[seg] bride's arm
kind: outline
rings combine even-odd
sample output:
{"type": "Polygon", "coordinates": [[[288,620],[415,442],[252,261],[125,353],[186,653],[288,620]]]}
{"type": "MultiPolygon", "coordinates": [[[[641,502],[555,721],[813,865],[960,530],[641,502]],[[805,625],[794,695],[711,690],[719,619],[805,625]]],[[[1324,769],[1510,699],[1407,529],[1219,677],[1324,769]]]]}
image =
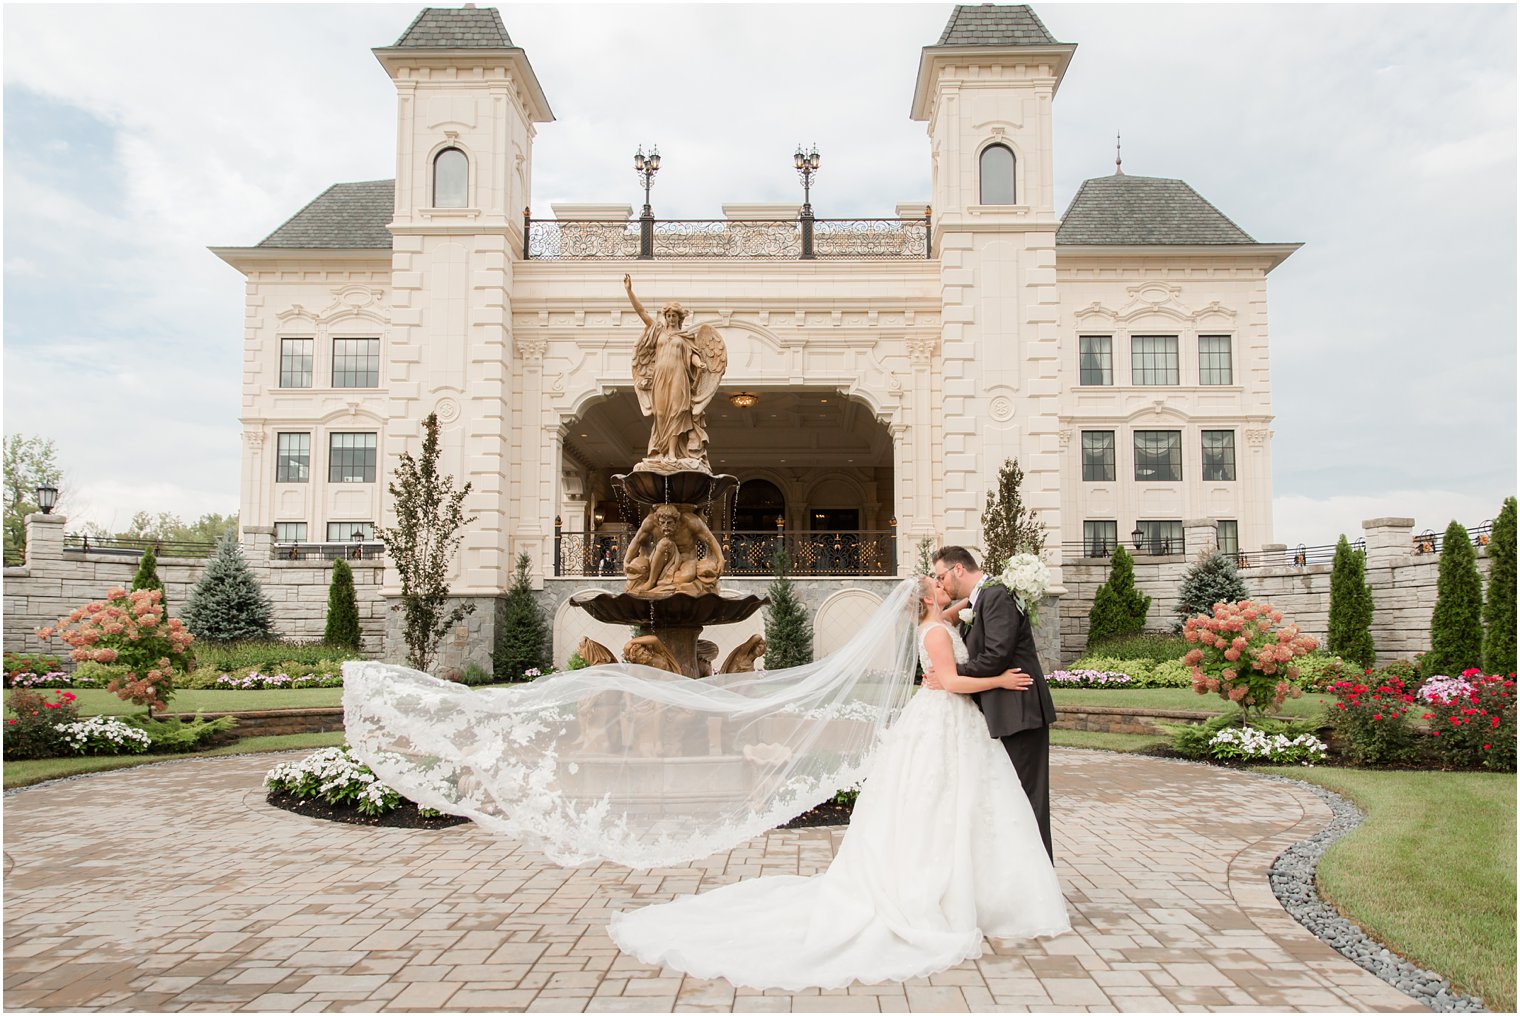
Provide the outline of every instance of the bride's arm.
{"type": "Polygon", "coordinates": [[[1010,670],[993,677],[972,677],[959,674],[956,668],[950,633],[947,629],[936,625],[925,635],[925,644],[935,685],[945,690],[961,694],[971,694],[997,688],[1021,690],[1028,687],[1033,679],[1019,670],[1010,670]]]}

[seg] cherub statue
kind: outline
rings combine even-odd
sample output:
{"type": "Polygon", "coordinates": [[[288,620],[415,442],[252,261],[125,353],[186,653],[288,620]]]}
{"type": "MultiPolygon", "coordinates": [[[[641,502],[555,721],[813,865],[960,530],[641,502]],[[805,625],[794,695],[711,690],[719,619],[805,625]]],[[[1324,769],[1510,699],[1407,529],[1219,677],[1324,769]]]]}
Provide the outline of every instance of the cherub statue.
{"type": "Polygon", "coordinates": [[[733,673],[750,672],[754,670],[756,659],[763,656],[766,650],[766,645],[763,635],[755,634],[730,653],[723,663],[720,672],[726,674],[733,673]]]}
{"type": "Polygon", "coordinates": [[[687,311],[677,302],[665,303],[657,316],[652,318],[634,294],[630,275],[623,278],[628,297],[646,327],[634,349],[633,378],[642,414],[654,417],[646,459],[641,465],[665,472],[688,469],[710,472],[706,451],[707,439],[705,411],[713,398],[727,366],[727,349],[719,333],[711,325],[702,325],[693,332],[683,328],[687,311]]]}
{"type": "Polygon", "coordinates": [[[684,676],[685,673],[679,663],[656,635],[637,636],[626,644],[623,651],[625,662],[647,666],[684,676]]]}
{"type": "Polygon", "coordinates": [[[713,667],[719,650],[717,645],[709,640],[699,639],[696,643],[696,650],[698,677],[708,677],[714,673],[713,667]]]}
{"type": "Polygon", "coordinates": [[[616,657],[608,648],[586,636],[580,640],[576,652],[588,666],[598,666],[616,662],[616,657]]]}
{"type": "Polygon", "coordinates": [[[706,524],[695,512],[684,506],[661,504],[650,512],[629,544],[624,564],[627,593],[642,596],[652,596],[673,593],[697,595],[716,591],[724,560],[720,546],[706,524]],[[698,545],[705,549],[705,556],[698,558],[698,545]]]}

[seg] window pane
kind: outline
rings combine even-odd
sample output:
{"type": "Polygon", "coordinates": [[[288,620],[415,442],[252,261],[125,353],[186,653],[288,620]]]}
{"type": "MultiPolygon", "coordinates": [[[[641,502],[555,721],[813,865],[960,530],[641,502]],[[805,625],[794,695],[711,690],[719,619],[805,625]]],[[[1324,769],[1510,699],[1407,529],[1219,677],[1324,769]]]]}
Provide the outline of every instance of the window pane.
{"type": "Polygon", "coordinates": [[[1082,431],[1082,464],[1084,481],[1114,481],[1116,477],[1115,436],[1113,431],[1082,431]]]}
{"type": "Polygon", "coordinates": [[[1234,431],[1219,431],[1207,430],[1202,432],[1203,452],[1203,478],[1207,481],[1232,481],[1236,480],[1235,437],[1234,431]]]}
{"type": "Polygon", "coordinates": [[[1155,555],[1177,555],[1185,553],[1182,524],[1180,520],[1139,520],[1136,527],[1142,532],[1141,546],[1136,549],[1140,552],[1155,555]]]}
{"type": "Polygon", "coordinates": [[[309,338],[302,339],[282,339],[279,388],[308,388],[312,386],[312,368],[313,340],[309,338]]]}
{"type": "Polygon", "coordinates": [[[1132,383],[1136,385],[1179,385],[1178,340],[1176,336],[1137,336],[1132,336],[1132,383]]]}
{"type": "Polygon", "coordinates": [[[309,433],[279,433],[277,437],[277,463],[276,482],[307,482],[309,477],[310,437],[309,433]]]}
{"type": "Polygon", "coordinates": [[[1082,336],[1078,339],[1080,344],[1079,367],[1081,385],[1113,385],[1112,362],[1112,338],[1108,336],[1082,336]]]}
{"type": "Polygon", "coordinates": [[[1232,555],[1239,554],[1238,520],[1218,520],[1217,533],[1217,543],[1220,551],[1232,555]]]}
{"type": "Polygon", "coordinates": [[[462,208],[467,206],[468,192],[468,159],[461,150],[451,148],[440,152],[435,160],[434,173],[434,206],[441,208],[462,208]]]}
{"type": "Polygon", "coordinates": [[[362,338],[358,339],[334,339],[333,387],[341,388],[364,388],[379,387],[379,338],[362,338]]]}
{"type": "Polygon", "coordinates": [[[307,538],[307,526],[305,522],[275,522],[275,544],[288,544],[304,542],[307,538]]]}
{"type": "Polygon", "coordinates": [[[1134,435],[1135,479],[1139,481],[1173,482],[1182,480],[1181,446],[1181,431],[1136,431],[1134,435]]]}
{"type": "Polygon", "coordinates": [[[1231,337],[1222,335],[1206,335],[1199,337],[1200,349],[1200,385],[1232,385],[1231,337]]]}
{"type": "Polygon", "coordinates": [[[994,144],[983,151],[980,158],[980,203],[984,205],[1015,204],[1014,170],[1015,162],[1013,152],[1004,145],[994,144]]]}
{"type": "Polygon", "coordinates": [[[374,541],[374,528],[372,522],[348,521],[327,523],[327,542],[354,542],[354,535],[359,533],[362,541],[374,541]]]}
{"type": "Polygon", "coordinates": [[[1112,520],[1085,520],[1083,526],[1084,557],[1109,557],[1117,547],[1117,522],[1112,520]]]}
{"type": "Polygon", "coordinates": [[[375,482],[376,462],[376,433],[334,433],[330,436],[329,481],[336,483],[359,482],[375,482]]]}

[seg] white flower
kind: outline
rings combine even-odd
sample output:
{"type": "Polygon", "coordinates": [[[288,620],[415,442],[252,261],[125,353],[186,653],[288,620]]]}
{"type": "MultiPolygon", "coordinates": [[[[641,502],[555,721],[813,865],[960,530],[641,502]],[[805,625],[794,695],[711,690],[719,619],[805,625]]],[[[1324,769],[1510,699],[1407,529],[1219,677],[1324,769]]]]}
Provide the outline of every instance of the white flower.
{"type": "Polygon", "coordinates": [[[1052,579],[1049,569],[1036,554],[1020,553],[1011,557],[997,581],[1012,592],[1020,609],[1028,616],[1032,625],[1035,621],[1039,605],[1050,587],[1052,579]]]}
{"type": "Polygon", "coordinates": [[[972,608],[968,607],[961,609],[958,613],[960,623],[968,625],[972,624],[974,620],[975,612],[972,608]]]}

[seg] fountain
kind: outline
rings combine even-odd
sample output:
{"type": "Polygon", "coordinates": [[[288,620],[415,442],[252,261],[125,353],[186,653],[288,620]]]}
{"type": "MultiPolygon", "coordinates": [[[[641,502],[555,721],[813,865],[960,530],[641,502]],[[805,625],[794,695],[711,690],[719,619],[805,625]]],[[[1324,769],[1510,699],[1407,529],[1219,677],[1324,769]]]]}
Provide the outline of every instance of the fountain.
{"type": "MultiPolygon", "coordinates": [[[[642,413],[653,418],[647,456],[627,473],[614,476],[627,505],[637,505],[639,527],[623,559],[626,587],[620,595],[602,592],[574,597],[570,602],[604,623],[628,625],[638,630],[623,650],[623,659],[695,678],[704,675],[698,643],[703,627],[743,622],[769,600],[719,589],[725,558],[708,522],[715,520],[714,506],[724,504],[739,482],[734,476],[712,473],[707,453],[706,412],[727,367],[727,350],[719,333],[708,324],[691,331],[683,328],[686,312],[679,303],[667,303],[652,317],[634,295],[631,278],[624,276],[625,290],[645,328],[633,351],[633,381],[642,413]]],[[[732,652],[720,669],[725,672],[753,669],[754,658],[763,652],[763,644],[754,639],[732,652]]]]}

